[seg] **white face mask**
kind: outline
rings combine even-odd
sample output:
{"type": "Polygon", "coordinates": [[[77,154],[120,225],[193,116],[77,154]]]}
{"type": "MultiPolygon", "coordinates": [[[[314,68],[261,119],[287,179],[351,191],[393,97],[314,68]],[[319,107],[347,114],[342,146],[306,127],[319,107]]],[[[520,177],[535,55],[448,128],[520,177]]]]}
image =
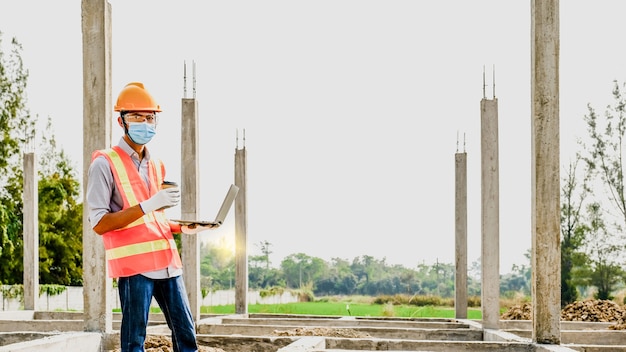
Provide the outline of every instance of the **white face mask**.
{"type": "Polygon", "coordinates": [[[154,124],[150,124],[143,122],[128,122],[127,124],[128,126],[127,133],[130,139],[135,143],[141,145],[147,144],[153,137],[156,133],[156,128],[154,124]]]}

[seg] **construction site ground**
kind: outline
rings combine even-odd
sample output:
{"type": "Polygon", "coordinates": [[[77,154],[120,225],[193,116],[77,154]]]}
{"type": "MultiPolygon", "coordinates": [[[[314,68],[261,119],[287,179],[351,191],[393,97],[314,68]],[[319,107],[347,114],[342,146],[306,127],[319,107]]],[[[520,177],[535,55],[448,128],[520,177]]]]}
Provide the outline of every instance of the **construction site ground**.
{"type": "MultiPolygon", "coordinates": [[[[463,319],[325,316],[260,314],[203,316],[198,323],[198,343],[200,352],[243,352],[370,351],[378,350],[399,351],[556,351],[613,352],[626,351],[625,308],[611,301],[588,300],[574,303],[565,307],[562,311],[560,346],[532,343],[532,313],[530,303],[513,307],[503,314],[498,329],[483,329],[480,321],[463,319]]],[[[48,312],[15,311],[0,313],[0,351],[50,351],[119,352],[119,337],[118,332],[121,315],[114,313],[112,333],[85,332],[82,312],[48,312]]],[[[145,351],[172,351],[169,329],[162,314],[151,314],[145,351]]]]}

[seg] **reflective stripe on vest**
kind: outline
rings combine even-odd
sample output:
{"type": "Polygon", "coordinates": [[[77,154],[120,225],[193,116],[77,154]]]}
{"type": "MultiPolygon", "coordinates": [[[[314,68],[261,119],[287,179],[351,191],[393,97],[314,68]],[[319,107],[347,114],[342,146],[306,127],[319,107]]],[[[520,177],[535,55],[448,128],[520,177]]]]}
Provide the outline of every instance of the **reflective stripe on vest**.
{"type": "Polygon", "coordinates": [[[111,250],[106,250],[107,259],[118,259],[123,257],[127,257],[133,255],[143,254],[155,251],[158,251],[172,248],[176,248],[176,244],[174,240],[169,241],[164,239],[147,242],[143,242],[110,249],[111,250]]]}
{"type": "MultiPolygon", "coordinates": [[[[120,181],[118,181],[118,185],[121,186],[120,192],[125,195],[128,202],[129,206],[133,206],[139,203],[131,185],[128,175],[125,172],[121,175],[125,177],[115,178],[120,181]]],[[[124,163],[120,157],[119,153],[109,153],[108,156],[113,169],[119,174],[120,170],[125,170],[125,167],[124,163]]]]}
{"type": "MultiPolygon", "coordinates": [[[[105,233],[102,237],[105,248],[110,277],[122,277],[165,268],[171,265],[176,268],[181,268],[182,264],[179,253],[167,220],[163,211],[155,211],[144,215],[125,227],[105,233]]],[[[107,150],[94,152],[92,160],[99,156],[104,156],[109,162],[115,182],[123,201],[123,209],[134,206],[147,199],[156,192],[163,179],[164,168],[161,162],[157,168],[155,161],[151,160],[148,165],[149,190],[132,160],[119,146],[107,150]]]]}

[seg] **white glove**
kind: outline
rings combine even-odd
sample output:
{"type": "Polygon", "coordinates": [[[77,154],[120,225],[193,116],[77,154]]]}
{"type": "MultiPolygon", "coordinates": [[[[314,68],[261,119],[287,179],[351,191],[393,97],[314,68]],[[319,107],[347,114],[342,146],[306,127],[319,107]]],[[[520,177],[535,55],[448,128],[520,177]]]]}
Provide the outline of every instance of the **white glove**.
{"type": "Polygon", "coordinates": [[[219,224],[211,224],[205,225],[194,224],[190,225],[185,225],[181,226],[181,232],[184,234],[190,234],[190,235],[199,233],[200,232],[210,229],[219,227],[219,224]]]}
{"type": "Polygon", "coordinates": [[[140,205],[145,215],[146,214],[158,210],[171,207],[177,205],[180,200],[180,191],[178,187],[169,187],[171,188],[164,189],[160,191],[147,200],[140,203],[140,205]]]}

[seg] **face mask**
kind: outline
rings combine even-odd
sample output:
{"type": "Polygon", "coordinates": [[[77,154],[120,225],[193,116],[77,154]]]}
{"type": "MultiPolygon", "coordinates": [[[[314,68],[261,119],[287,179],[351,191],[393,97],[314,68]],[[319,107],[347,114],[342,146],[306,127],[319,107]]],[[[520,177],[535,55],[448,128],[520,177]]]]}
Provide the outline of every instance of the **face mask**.
{"type": "Polygon", "coordinates": [[[136,123],[128,122],[128,130],[127,132],[131,140],[135,143],[141,145],[147,144],[152,138],[156,133],[155,125],[146,123],[136,123]]]}

